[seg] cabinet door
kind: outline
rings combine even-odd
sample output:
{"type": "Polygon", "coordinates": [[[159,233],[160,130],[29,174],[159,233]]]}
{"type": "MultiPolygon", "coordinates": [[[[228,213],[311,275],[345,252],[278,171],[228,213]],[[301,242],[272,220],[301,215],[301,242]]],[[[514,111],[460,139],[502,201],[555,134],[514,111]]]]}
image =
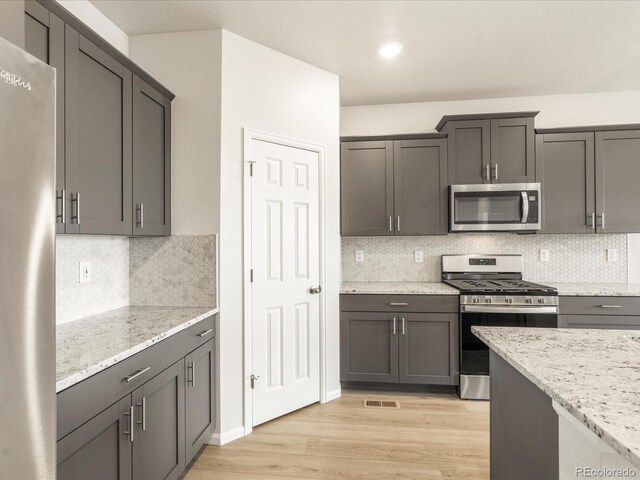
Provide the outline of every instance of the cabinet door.
{"type": "Polygon", "coordinates": [[[594,133],[581,133],[536,135],[536,181],[542,183],[542,233],[595,233],[595,186],[594,133]]]}
{"type": "Polygon", "coordinates": [[[640,316],[599,315],[558,315],[558,328],[595,329],[635,330],[640,329],[640,316]]]}
{"type": "Polygon", "coordinates": [[[133,448],[133,478],[137,480],[177,479],[185,467],[184,392],[184,360],[181,360],[152,379],[133,392],[133,402],[136,413],[133,448]]]}
{"type": "Polygon", "coordinates": [[[57,454],[58,458],[57,473],[57,478],[67,480],[131,480],[131,440],[130,436],[131,416],[131,396],[128,395],[68,435],[57,442],[57,454]]]}
{"type": "Polygon", "coordinates": [[[458,349],[457,314],[429,313],[402,313],[399,320],[400,341],[399,354],[399,383],[441,384],[448,385],[457,385],[458,365],[458,349]]]}
{"type": "Polygon", "coordinates": [[[132,215],[134,220],[133,231],[134,235],[170,235],[171,202],[171,102],[145,82],[134,75],[133,80],[133,207],[132,215]]]}
{"type": "Polygon", "coordinates": [[[68,219],[64,214],[68,195],[65,191],[65,113],[64,104],[65,94],[64,81],[65,77],[64,60],[64,24],[61,19],[56,16],[36,1],[30,0],[25,3],[25,50],[56,69],[56,133],[56,195],[57,199],[56,208],[56,233],[65,233],[65,225],[68,219]]]}
{"type": "Polygon", "coordinates": [[[395,235],[415,235],[446,234],[448,230],[447,205],[448,191],[447,168],[447,150],[446,139],[427,139],[423,140],[407,140],[394,142],[394,194],[395,216],[395,235]]]}
{"type": "Polygon", "coordinates": [[[596,196],[597,229],[599,233],[640,233],[640,190],[638,180],[640,176],[640,130],[625,131],[595,132],[596,196]]]}
{"type": "Polygon", "coordinates": [[[68,210],[71,220],[66,229],[67,233],[108,234],[130,235],[132,231],[131,214],[131,117],[132,96],[131,91],[131,73],[114,59],[67,25],[65,29],[66,91],[66,186],[71,195],[68,210]]]}
{"type": "Polygon", "coordinates": [[[491,182],[490,171],[490,120],[485,120],[449,121],[444,130],[448,135],[448,168],[449,184],[479,184],[491,182]]]}
{"type": "Polygon", "coordinates": [[[341,143],[341,233],[345,236],[376,236],[393,235],[392,219],[393,213],[393,141],[373,141],[369,142],[359,142],[341,143]]]}
{"type": "Polygon", "coordinates": [[[394,383],[398,382],[398,321],[397,314],[391,313],[351,312],[342,312],[341,317],[341,381],[381,382],[394,383]]]}
{"type": "Polygon", "coordinates": [[[201,448],[212,436],[215,423],[214,398],[214,341],[210,340],[185,358],[186,378],[186,456],[185,463],[187,464],[191,461],[201,448]]]}
{"type": "Polygon", "coordinates": [[[534,120],[531,116],[527,118],[507,118],[491,120],[491,183],[522,183],[533,182],[535,178],[535,142],[534,120]]]}

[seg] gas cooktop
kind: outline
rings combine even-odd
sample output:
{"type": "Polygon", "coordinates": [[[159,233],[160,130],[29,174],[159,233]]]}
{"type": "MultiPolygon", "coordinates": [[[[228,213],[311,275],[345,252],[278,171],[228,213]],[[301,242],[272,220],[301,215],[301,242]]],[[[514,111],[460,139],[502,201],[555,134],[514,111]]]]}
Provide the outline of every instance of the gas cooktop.
{"type": "Polygon", "coordinates": [[[515,293],[556,294],[557,290],[554,288],[523,280],[517,279],[461,279],[449,280],[445,279],[444,282],[465,293],[478,293],[483,292],[490,293],[494,292],[497,293],[502,292],[515,293]]]}

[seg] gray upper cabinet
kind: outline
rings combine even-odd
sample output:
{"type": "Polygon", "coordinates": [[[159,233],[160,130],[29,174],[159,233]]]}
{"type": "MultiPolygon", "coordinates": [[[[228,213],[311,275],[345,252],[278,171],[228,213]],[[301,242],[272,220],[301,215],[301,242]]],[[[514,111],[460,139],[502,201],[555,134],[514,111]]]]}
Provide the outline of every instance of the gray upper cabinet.
{"type": "Polygon", "coordinates": [[[184,391],[184,360],[181,360],[146,383],[132,394],[134,407],[136,412],[135,435],[132,445],[133,465],[133,479],[159,479],[174,480],[178,478],[185,468],[184,391]]]}
{"type": "MultiPolygon", "coordinates": [[[[56,105],[64,105],[65,98],[64,29],[64,24],[61,19],[52,13],[39,3],[29,0],[25,2],[25,47],[28,52],[56,69],[56,105]]],[[[65,108],[56,108],[56,115],[56,233],[65,233],[66,219],[64,215],[66,198],[65,191],[65,140],[64,136],[65,108]]]]}
{"type": "Polygon", "coordinates": [[[450,184],[514,183],[533,182],[535,178],[535,137],[534,118],[538,112],[509,112],[505,113],[457,115],[445,115],[435,128],[448,134],[448,176],[450,184]]]}
{"type": "Polygon", "coordinates": [[[128,395],[62,439],[57,442],[57,478],[67,480],[85,480],[90,478],[97,480],[131,480],[132,470],[132,460],[130,444],[131,440],[132,412],[131,395],[128,395]]]}
{"type": "Polygon", "coordinates": [[[458,366],[457,341],[458,343],[457,315],[450,313],[404,313],[399,316],[400,343],[399,354],[399,383],[441,384],[448,385],[457,385],[458,366]]]}
{"type": "Polygon", "coordinates": [[[536,181],[542,183],[542,233],[595,233],[595,179],[594,136],[593,132],[574,133],[536,134],[536,181]]]}
{"type": "Polygon", "coordinates": [[[109,234],[131,235],[132,231],[131,193],[132,155],[131,123],[132,89],[131,72],[67,24],[65,31],[66,89],[66,186],[70,199],[67,213],[69,220],[66,233],[109,234]]]}
{"type": "Polygon", "coordinates": [[[211,340],[197,349],[185,358],[186,376],[186,459],[184,463],[188,464],[195,456],[203,445],[210,440],[214,430],[215,421],[214,400],[214,342],[211,340]]]}
{"type": "Polygon", "coordinates": [[[171,100],[150,85],[134,75],[133,80],[133,217],[133,235],[170,235],[171,229],[171,100]]]}
{"type": "Polygon", "coordinates": [[[448,230],[447,175],[447,148],[446,139],[420,139],[394,141],[394,191],[395,235],[405,235],[446,234],[448,230]]]}
{"type": "Polygon", "coordinates": [[[342,312],[341,317],[341,330],[340,334],[341,348],[341,380],[346,381],[380,382],[393,383],[398,382],[398,319],[396,314],[390,313],[358,312],[342,312]]]}
{"type": "Polygon", "coordinates": [[[342,235],[348,236],[376,236],[393,235],[392,218],[393,214],[393,141],[368,141],[341,143],[341,227],[342,235]]]}
{"type": "Polygon", "coordinates": [[[598,233],[640,233],[640,189],[638,183],[640,176],[640,130],[629,130],[627,131],[604,131],[595,133],[596,193],[596,212],[598,233]]]}

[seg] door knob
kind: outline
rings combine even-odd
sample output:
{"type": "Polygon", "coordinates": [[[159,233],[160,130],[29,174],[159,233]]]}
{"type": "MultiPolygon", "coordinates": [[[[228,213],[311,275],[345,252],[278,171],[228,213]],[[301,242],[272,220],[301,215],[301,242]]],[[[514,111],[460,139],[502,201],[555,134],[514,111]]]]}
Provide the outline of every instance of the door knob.
{"type": "Polygon", "coordinates": [[[309,293],[314,294],[318,294],[322,292],[321,286],[316,286],[318,287],[313,287],[309,289],[309,293]]]}

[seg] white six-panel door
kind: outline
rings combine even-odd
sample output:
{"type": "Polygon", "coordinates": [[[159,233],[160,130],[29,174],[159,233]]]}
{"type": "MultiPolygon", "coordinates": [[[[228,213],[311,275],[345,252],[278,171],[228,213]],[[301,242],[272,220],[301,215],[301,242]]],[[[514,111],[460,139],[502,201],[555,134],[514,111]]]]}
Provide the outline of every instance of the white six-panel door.
{"type": "Polygon", "coordinates": [[[319,286],[319,197],[318,193],[319,165],[318,153],[298,148],[252,139],[250,147],[252,166],[251,189],[251,266],[254,272],[251,287],[252,355],[252,373],[257,377],[252,383],[253,425],[257,425],[320,400],[319,341],[319,294],[310,293],[310,288],[319,286]]]}

